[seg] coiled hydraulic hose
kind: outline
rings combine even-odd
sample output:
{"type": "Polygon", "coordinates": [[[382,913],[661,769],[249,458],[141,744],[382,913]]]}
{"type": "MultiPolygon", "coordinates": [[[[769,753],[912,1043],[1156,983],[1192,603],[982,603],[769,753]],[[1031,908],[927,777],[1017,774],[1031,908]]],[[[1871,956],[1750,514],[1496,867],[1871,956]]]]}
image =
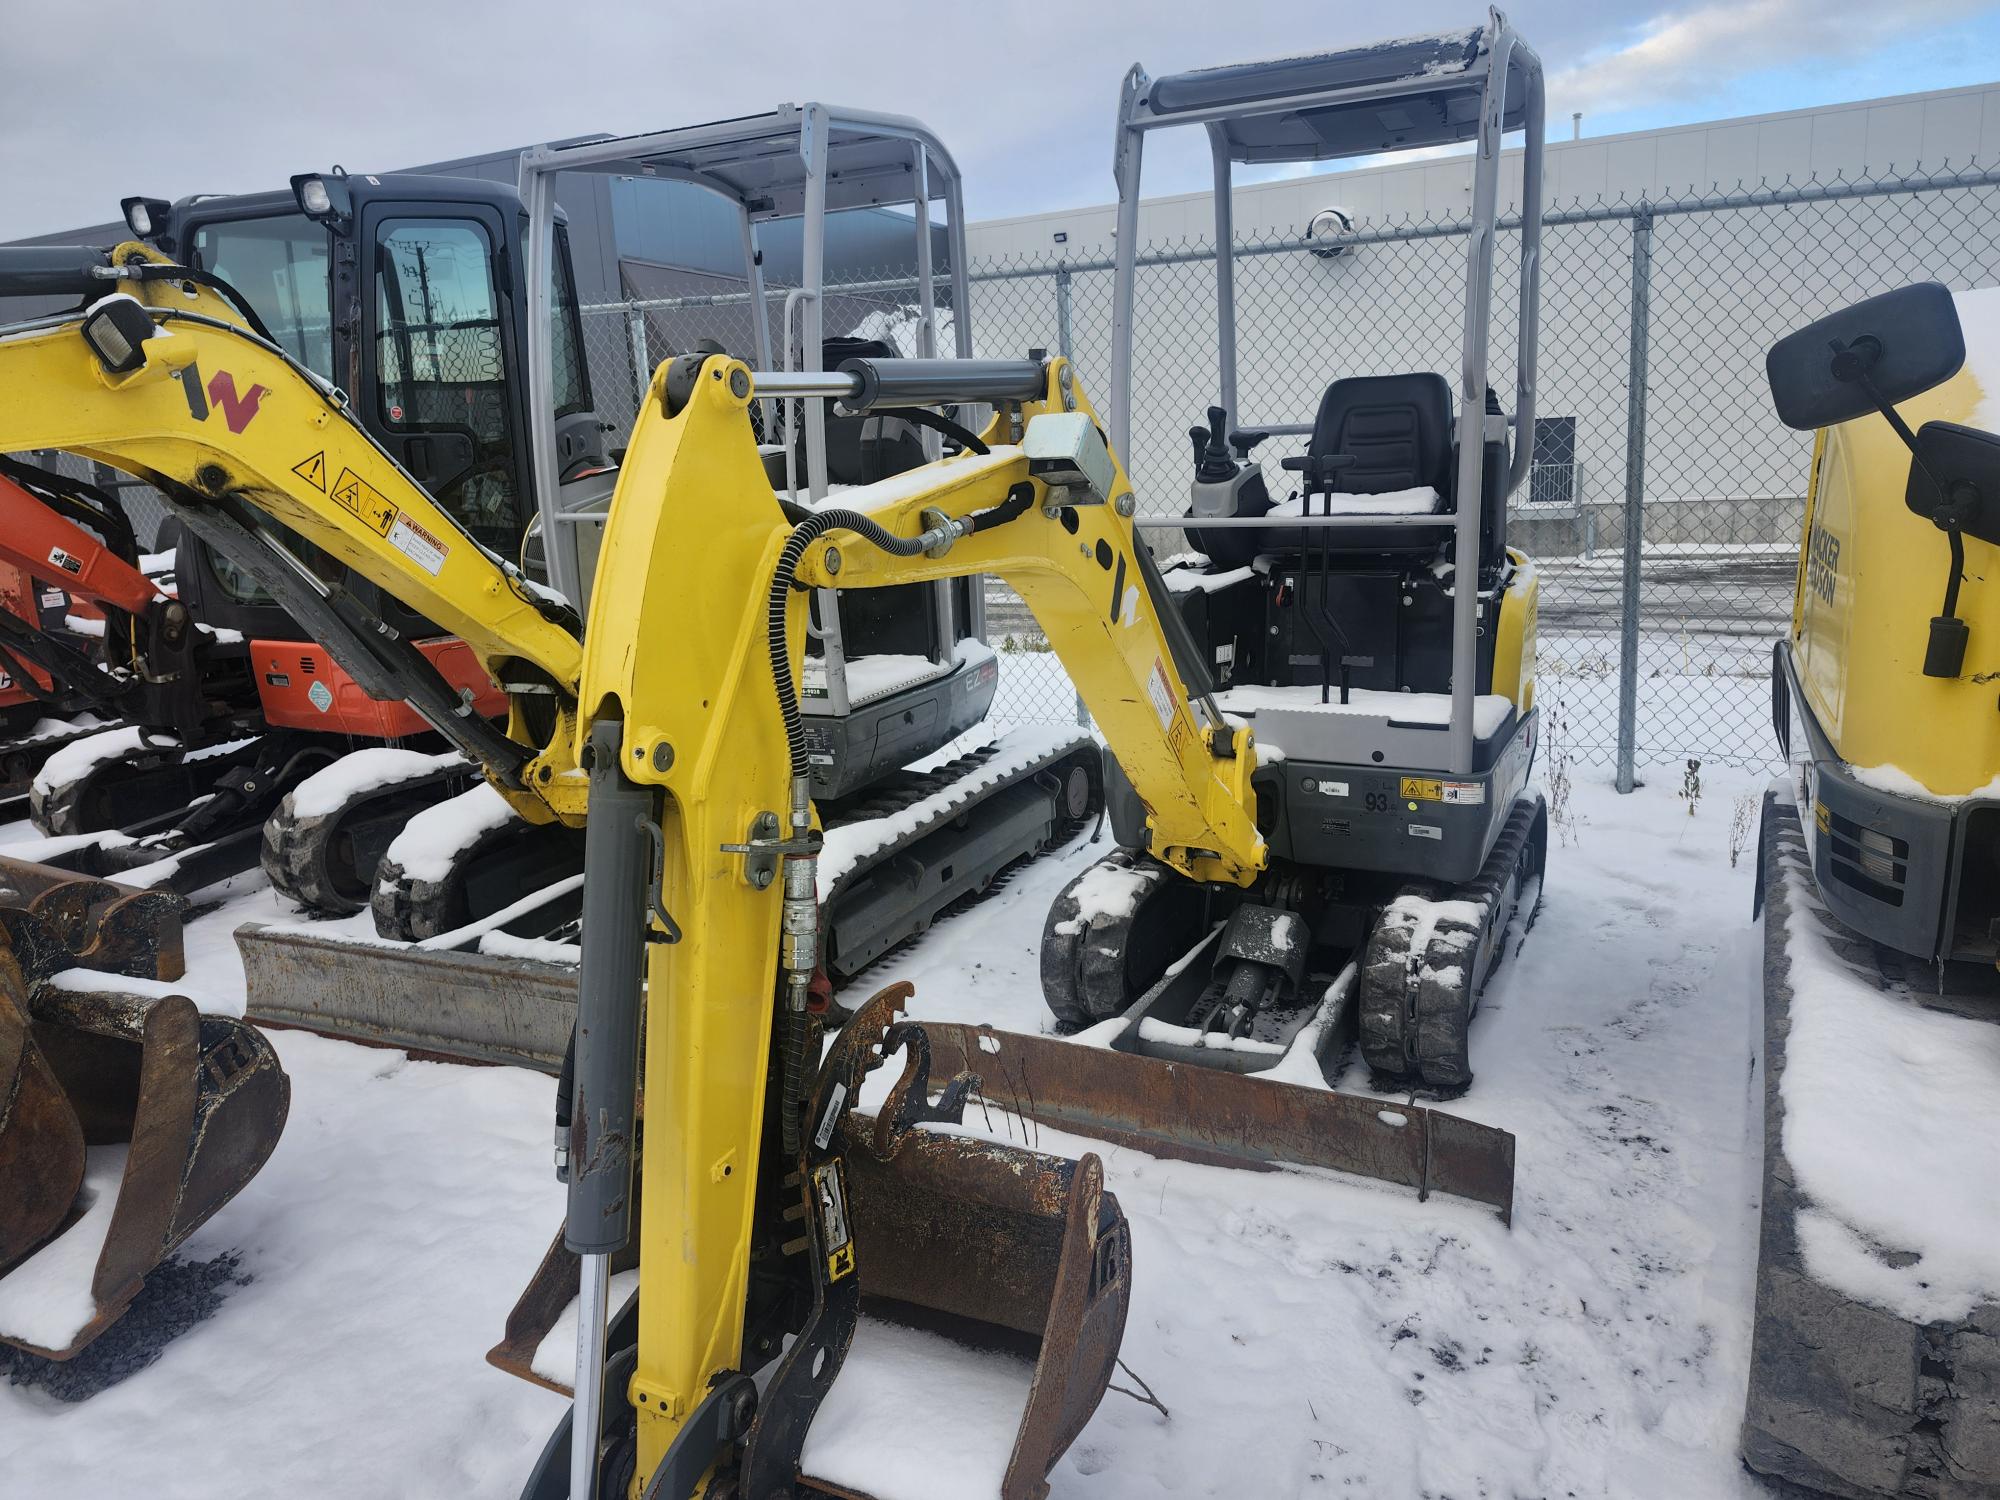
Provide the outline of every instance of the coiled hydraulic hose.
{"type": "MultiPolygon", "coordinates": [[[[940,539],[931,534],[912,539],[897,537],[860,512],[837,509],[812,513],[794,526],[781,552],[767,595],[767,634],[769,657],[788,744],[791,778],[790,839],[799,844],[810,838],[810,759],[789,653],[788,606],[798,564],[809,545],[831,530],[848,530],[892,556],[914,556],[940,539]]],[[[783,1016],[780,1121],[781,1144],[787,1159],[797,1159],[803,1146],[801,1113],[807,1090],[811,1048],[808,993],[817,958],[816,854],[789,854],[785,861],[785,913],[782,959],[786,974],[786,1002],[783,1016]]]]}

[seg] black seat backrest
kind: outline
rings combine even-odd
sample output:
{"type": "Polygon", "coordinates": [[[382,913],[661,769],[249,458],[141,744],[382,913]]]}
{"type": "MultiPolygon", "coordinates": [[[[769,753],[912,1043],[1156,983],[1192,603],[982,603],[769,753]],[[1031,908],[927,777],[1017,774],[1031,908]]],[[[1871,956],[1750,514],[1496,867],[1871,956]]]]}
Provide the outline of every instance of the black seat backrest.
{"type": "Polygon", "coordinates": [[[1310,455],[1349,454],[1357,461],[1340,471],[1335,482],[1342,493],[1379,494],[1428,485],[1447,497],[1451,492],[1452,402],[1449,384],[1434,371],[1383,376],[1351,377],[1332,382],[1325,391],[1308,445],[1310,455]]]}

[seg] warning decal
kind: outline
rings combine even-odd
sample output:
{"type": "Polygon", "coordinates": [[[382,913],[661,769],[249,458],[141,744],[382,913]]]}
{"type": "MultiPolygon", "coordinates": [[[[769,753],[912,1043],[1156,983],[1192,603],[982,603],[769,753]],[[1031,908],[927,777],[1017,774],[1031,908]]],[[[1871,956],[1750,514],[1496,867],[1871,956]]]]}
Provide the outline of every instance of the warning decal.
{"type": "Polygon", "coordinates": [[[449,547],[437,537],[405,515],[397,515],[387,535],[390,542],[430,575],[437,576],[449,554],[449,547]]]}
{"type": "Polygon", "coordinates": [[[313,455],[293,468],[293,472],[325,493],[327,488],[324,450],[313,455]]]}
{"type": "Polygon", "coordinates": [[[52,546],[48,555],[48,563],[72,575],[81,575],[83,562],[59,546],[52,546]]]}
{"type": "Polygon", "coordinates": [[[852,1233],[849,1225],[839,1159],[836,1157],[815,1168],[812,1175],[812,1188],[817,1207],[828,1282],[837,1281],[854,1272],[855,1260],[852,1233]]]}
{"type": "Polygon", "coordinates": [[[349,469],[343,468],[331,492],[332,497],[385,537],[398,514],[396,506],[359,478],[349,469]]]}
{"type": "Polygon", "coordinates": [[[1174,716],[1175,708],[1173,688],[1163,661],[1156,656],[1154,666],[1148,680],[1148,696],[1163,730],[1167,728],[1174,716]]]}

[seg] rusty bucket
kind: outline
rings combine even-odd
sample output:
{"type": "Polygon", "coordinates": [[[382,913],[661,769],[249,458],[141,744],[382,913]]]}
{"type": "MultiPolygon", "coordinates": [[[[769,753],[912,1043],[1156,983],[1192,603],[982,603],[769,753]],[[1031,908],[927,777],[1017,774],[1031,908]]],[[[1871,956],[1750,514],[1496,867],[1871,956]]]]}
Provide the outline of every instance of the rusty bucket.
{"type": "Polygon", "coordinates": [[[0,949],[0,1340],[48,1358],[69,1359],[118,1318],[141,1288],[146,1275],[246,1184],[274,1149],[288,1112],[289,1081],[264,1035],[237,1018],[209,1015],[147,973],[180,969],[178,914],[131,901],[121,888],[87,890],[81,882],[36,893],[32,908],[0,907],[7,945],[0,949]],[[79,964],[79,950],[129,974],[131,983],[79,964]]]}
{"type": "MultiPolygon", "coordinates": [[[[1095,1154],[1073,1160],[909,1123],[935,1120],[921,1026],[893,1027],[889,1049],[906,1051],[906,1069],[879,1114],[846,1113],[838,1133],[861,1297],[861,1322],[803,1440],[796,1478],[813,1492],[862,1500],[898,1500],[929,1493],[936,1473],[884,1464],[880,1412],[897,1410],[898,1436],[925,1431],[969,1494],[984,1488],[998,1500],[1042,1500],[1047,1475],[1082,1430],[1104,1395],[1116,1365],[1130,1297],[1130,1231],[1095,1154]]],[[[501,1368],[566,1394],[580,1264],[558,1235],[487,1358],[501,1368]]],[[[909,989],[899,985],[870,1002],[836,1042],[826,1068],[837,1069],[843,1046],[873,1047],[860,1072],[881,1064],[880,1040],[909,989]]],[[[636,1322],[630,1306],[612,1322],[610,1345],[630,1344],[636,1322]]],[[[962,1073],[945,1084],[939,1101],[961,1100],[978,1081],[962,1073]]],[[[612,1263],[614,1274],[638,1264],[629,1252],[612,1263]]]]}

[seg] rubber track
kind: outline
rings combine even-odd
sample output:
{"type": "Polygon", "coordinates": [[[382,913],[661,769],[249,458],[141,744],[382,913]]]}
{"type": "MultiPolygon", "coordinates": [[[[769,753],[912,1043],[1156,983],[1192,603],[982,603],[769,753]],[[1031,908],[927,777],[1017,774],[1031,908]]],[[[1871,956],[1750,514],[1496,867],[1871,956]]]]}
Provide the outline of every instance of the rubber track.
{"type": "Polygon", "coordinates": [[[1545,858],[1546,811],[1538,797],[1517,801],[1477,878],[1462,887],[1409,887],[1404,895],[1432,902],[1477,902],[1481,916],[1472,923],[1452,913],[1436,913],[1421,952],[1412,946],[1423,924],[1411,913],[1391,907],[1371,932],[1362,960],[1358,1008],[1361,1049],[1379,1087],[1433,1091],[1445,1096],[1463,1093],[1472,1081],[1469,1051],[1470,1024],[1483,986],[1498,962],[1505,925],[1513,913],[1501,911],[1501,899],[1511,881],[1531,878],[1530,855],[1545,858]]]}
{"type": "MultiPolygon", "coordinates": [[[[871,791],[866,797],[841,804],[825,827],[828,831],[898,814],[973,774],[994,757],[1002,745],[995,744],[956,758],[925,773],[905,773],[871,791]]],[[[1005,778],[980,789],[972,800],[986,800],[1087,753],[1091,787],[1084,811],[1074,818],[1066,817],[1058,806],[1055,829],[1043,848],[1021,851],[1024,859],[1059,845],[1102,812],[1104,797],[1101,752],[1092,736],[1080,730],[1069,743],[1059,746],[1005,778]]],[[[821,904],[824,912],[836,909],[841,894],[853,883],[882,864],[895,859],[905,849],[956,820],[968,804],[964,798],[946,802],[926,821],[844,871],[826,892],[821,904]]],[[[884,948],[882,956],[919,933],[913,932],[884,948]]]]}
{"type": "MultiPolygon", "coordinates": [[[[461,766],[427,770],[403,780],[357,792],[331,813],[301,819],[295,814],[290,793],[262,827],[261,863],[275,890],[314,916],[335,917],[350,915],[367,908],[377,872],[355,870],[339,838],[352,819],[374,803],[408,802],[406,817],[468,789],[481,774],[469,761],[461,766]],[[356,888],[362,893],[358,898],[347,893],[356,888]]],[[[378,815],[394,810],[386,805],[376,810],[378,815]]]]}
{"type": "Polygon", "coordinates": [[[1076,1032],[1126,1010],[1165,967],[1187,951],[1192,937],[1204,932],[1204,888],[1142,851],[1118,848],[1076,876],[1056,897],[1042,926],[1042,1000],[1054,1015],[1057,1030],[1076,1032]],[[1125,916],[1085,915],[1075,889],[1101,869],[1127,872],[1143,883],[1125,916]],[[1138,948],[1138,974],[1133,973],[1134,948],[1138,948]]]}

